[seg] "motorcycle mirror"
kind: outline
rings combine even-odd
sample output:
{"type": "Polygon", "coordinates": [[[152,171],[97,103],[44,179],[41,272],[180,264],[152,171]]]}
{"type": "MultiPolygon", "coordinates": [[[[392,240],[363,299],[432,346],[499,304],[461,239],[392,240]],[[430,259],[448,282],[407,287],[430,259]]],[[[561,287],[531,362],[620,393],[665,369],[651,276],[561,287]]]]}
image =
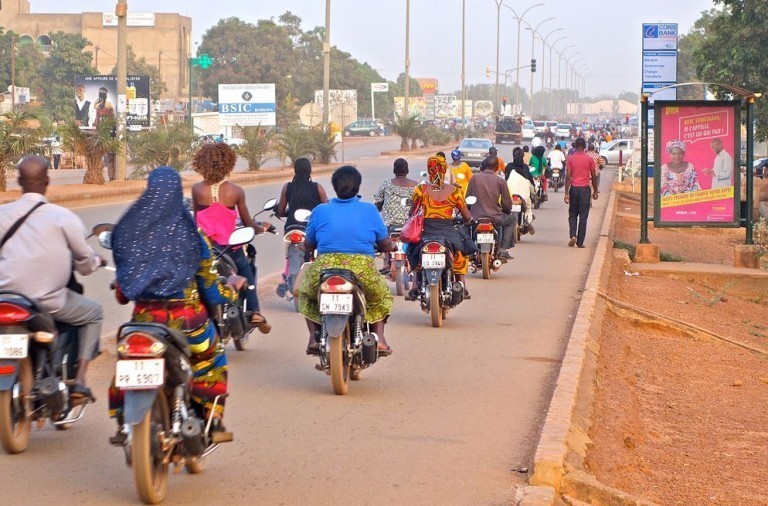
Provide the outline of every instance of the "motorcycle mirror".
{"type": "Polygon", "coordinates": [[[243,228],[238,228],[231,234],[228,242],[230,246],[236,246],[246,244],[253,240],[255,236],[255,230],[250,227],[241,227],[243,228]]]}
{"type": "Polygon", "coordinates": [[[312,211],[305,209],[297,209],[294,213],[294,217],[296,221],[301,222],[307,222],[312,214],[312,211]]]}
{"type": "Polygon", "coordinates": [[[98,233],[98,241],[101,246],[106,249],[111,249],[112,236],[113,232],[110,230],[104,230],[98,233]]]}
{"type": "Polygon", "coordinates": [[[263,210],[269,210],[273,208],[274,208],[277,203],[277,199],[276,198],[272,198],[265,202],[264,207],[263,205],[263,210]]]}
{"type": "Polygon", "coordinates": [[[420,171],[420,177],[424,178],[428,177],[428,173],[426,171],[422,171],[421,173],[420,171]]]}
{"type": "Polygon", "coordinates": [[[91,235],[98,236],[103,232],[106,231],[110,231],[114,229],[114,225],[109,223],[101,223],[96,225],[92,228],[92,230],[91,235]]]}
{"type": "Polygon", "coordinates": [[[477,197],[473,196],[469,196],[465,198],[467,205],[472,205],[476,203],[477,201],[477,197]]]}

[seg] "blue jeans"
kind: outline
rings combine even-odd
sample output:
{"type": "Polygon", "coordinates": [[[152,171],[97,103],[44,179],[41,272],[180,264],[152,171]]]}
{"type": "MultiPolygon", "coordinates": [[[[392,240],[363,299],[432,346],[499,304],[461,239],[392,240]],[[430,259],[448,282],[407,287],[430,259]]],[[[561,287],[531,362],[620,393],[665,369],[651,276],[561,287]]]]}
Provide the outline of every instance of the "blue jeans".
{"type": "Polygon", "coordinates": [[[257,294],[255,266],[252,268],[244,251],[243,246],[235,251],[230,253],[230,256],[234,262],[238,271],[238,275],[245,277],[248,281],[242,291],[244,294],[246,302],[246,311],[260,312],[260,308],[257,294]],[[253,289],[248,288],[252,285],[253,289]]]}
{"type": "Polygon", "coordinates": [[[570,237],[577,237],[577,246],[582,246],[584,242],[587,228],[587,222],[591,206],[592,196],[592,192],[590,187],[575,187],[571,186],[569,194],[569,231],[570,237]]]}

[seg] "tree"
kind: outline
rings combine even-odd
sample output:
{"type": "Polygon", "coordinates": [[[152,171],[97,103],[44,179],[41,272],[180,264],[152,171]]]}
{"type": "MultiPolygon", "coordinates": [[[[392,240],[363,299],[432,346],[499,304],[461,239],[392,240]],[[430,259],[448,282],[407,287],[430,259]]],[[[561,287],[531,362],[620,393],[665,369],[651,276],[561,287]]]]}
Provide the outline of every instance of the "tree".
{"type": "MultiPolygon", "coordinates": [[[[763,0],[715,0],[716,4],[723,5],[725,11],[720,15],[715,15],[704,30],[703,39],[693,50],[693,57],[696,73],[703,81],[727,84],[758,92],[768,91],[768,61],[765,57],[765,27],[768,23],[768,3],[763,0]]],[[[757,136],[762,139],[768,138],[768,103],[764,100],[758,100],[755,105],[757,136]]],[[[724,88],[712,89],[718,98],[728,98],[732,95],[724,88]]]]}
{"type": "Polygon", "coordinates": [[[146,130],[130,137],[128,142],[131,155],[131,161],[136,167],[132,177],[139,178],[145,176],[154,169],[161,166],[169,166],[178,171],[182,171],[186,169],[196,150],[198,137],[193,132],[189,124],[185,122],[176,122],[161,126],[153,130],[146,130]]]}
{"type": "Polygon", "coordinates": [[[393,129],[393,133],[401,138],[401,151],[408,151],[409,147],[409,141],[411,141],[411,145],[415,145],[416,141],[421,134],[422,126],[415,115],[404,117],[397,115],[395,119],[391,124],[393,129]]]}
{"type": "Polygon", "coordinates": [[[242,128],[242,135],[246,142],[235,148],[237,154],[247,160],[248,164],[248,170],[253,171],[259,170],[264,163],[270,159],[270,153],[272,149],[272,142],[275,134],[274,130],[257,126],[255,127],[246,127],[242,128]]]}
{"type": "MultiPolygon", "coordinates": [[[[697,20],[689,33],[681,36],[679,40],[678,52],[677,75],[677,82],[682,83],[699,81],[700,79],[696,72],[695,54],[699,49],[706,37],[706,33],[713,19],[718,16],[723,14],[721,10],[711,9],[712,10],[702,12],[701,17],[697,20]]],[[[677,89],[677,97],[681,100],[704,100],[706,97],[706,87],[700,87],[684,86],[677,89]]]]}
{"type": "Polygon", "coordinates": [[[115,120],[111,118],[106,118],[99,121],[94,130],[83,130],[72,121],[60,129],[64,149],[78,156],[84,157],[86,161],[86,172],[82,183],[102,185],[106,183],[103,174],[104,165],[103,160],[105,156],[116,152],[120,146],[120,141],[111,135],[116,125],[115,120]]]}
{"type": "MultiPolygon", "coordinates": [[[[161,77],[160,71],[158,67],[147,62],[144,57],[138,58],[130,45],[127,48],[127,75],[140,76],[148,76],[150,80],[150,92],[152,96],[158,97],[168,89],[161,77]]],[[[117,68],[116,66],[111,70],[111,75],[117,75],[117,68]]]]}
{"type": "Polygon", "coordinates": [[[40,139],[38,135],[38,129],[33,127],[34,116],[24,112],[8,112],[0,116],[0,191],[5,191],[7,187],[7,170],[14,166],[18,160],[24,156],[32,154],[39,154],[41,150],[40,139]]]}
{"type": "Polygon", "coordinates": [[[45,109],[53,120],[72,120],[74,97],[73,84],[75,75],[84,74],[93,74],[97,71],[91,66],[93,54],[85,49],[92,44],[81,35],[61,32],[51,34],[52,47],[49,57],[41,64],[40,71],[42,97],[45,103],[45,109]]]}
{"type": "Polygon", "coordinates": [[[635,92],[631,91],[622,91],[618,96],[618,100],[623,100],[635,104],[639,103],[639,94],[635,92]]]}

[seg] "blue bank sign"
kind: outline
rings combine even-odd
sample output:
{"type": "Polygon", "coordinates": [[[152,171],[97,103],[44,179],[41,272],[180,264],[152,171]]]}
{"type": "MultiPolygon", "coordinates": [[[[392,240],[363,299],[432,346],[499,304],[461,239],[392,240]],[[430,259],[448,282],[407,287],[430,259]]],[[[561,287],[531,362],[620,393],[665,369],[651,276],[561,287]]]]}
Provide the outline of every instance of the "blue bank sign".
{"type": "Polygon", "coordinates": [[[276,126],[276,111],[275,84],[219,84],[219,120],[220,126],[276,126]]]}
{"type": "Polygon", "coordinates": [[[678,48],[678,25],[675,23],[657,23],[653,24],[643,24],[643,50],[665,50],[676,51],[678,48]]]}

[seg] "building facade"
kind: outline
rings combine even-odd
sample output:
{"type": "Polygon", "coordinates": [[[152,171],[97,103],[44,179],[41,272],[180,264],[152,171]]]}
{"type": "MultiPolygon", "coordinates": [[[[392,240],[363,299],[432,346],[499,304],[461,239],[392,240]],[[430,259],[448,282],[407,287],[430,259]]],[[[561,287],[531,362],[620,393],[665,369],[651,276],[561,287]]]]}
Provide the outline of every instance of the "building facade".
{"type": "MultiPolygon", "coordinates": [[[[55,14],[30,12],[30,0],[0,0],[0,26],[5,30],[19,34],[19,43],[37,43],[44,52],[50,50],[51,41],[50,34],[60,31],[80,34],[91,42],[94,55],[93,65],[100,74],[109,74],[117,63],[117,21],[112,13],[55,14]]],[[[187,95],[187,60],[190,54],[192,23],[191,18],[172,13],[140,14],[129,13],[129,23],[127,40],[138,58],[144,57],[149,63],[158,67],[168,90],[159,97],[152,91],[153,98],[179,98],[187,95]]]]}

